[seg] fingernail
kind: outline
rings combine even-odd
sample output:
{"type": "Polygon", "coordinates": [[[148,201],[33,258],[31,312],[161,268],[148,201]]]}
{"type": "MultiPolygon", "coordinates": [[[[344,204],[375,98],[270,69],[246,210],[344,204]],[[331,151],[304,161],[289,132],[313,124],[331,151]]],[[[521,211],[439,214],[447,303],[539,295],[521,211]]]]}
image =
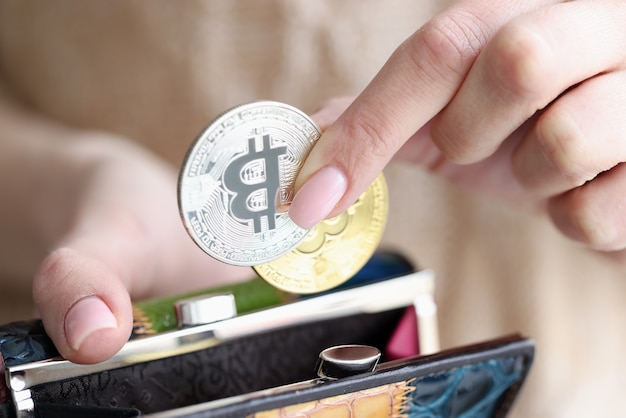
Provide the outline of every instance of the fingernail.
{"type": "Polygon", "coordinates": [[[295,196],[291,204],[289,211],[289,216],[300,228],[309,229],[326,218],[345,193],[347,186],[347,180],[342,171],[332,166],[328,166],[321,169],[317,172],[307,181],[302,186],[295,196]]]}
{"type": "Polygon", "coordinates": [[[117,322],[115,317],[109,308],[103,300],[96,296],[88,296],[76,302],[69,310],[65,318],[65,331],[68,342],[72,349],[78,350],[83,342],[87,337],[100,330],[117,328],[117,322]]]}

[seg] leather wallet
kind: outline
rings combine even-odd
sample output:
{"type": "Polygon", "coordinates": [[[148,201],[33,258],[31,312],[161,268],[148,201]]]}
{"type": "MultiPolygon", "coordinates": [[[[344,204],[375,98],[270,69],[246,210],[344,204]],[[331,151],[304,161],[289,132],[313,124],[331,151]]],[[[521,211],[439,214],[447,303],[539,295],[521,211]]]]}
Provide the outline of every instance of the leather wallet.
{"type": "Polygon", "coordinates": [[[492,417],[503,417],[508,413],[529,369],[534,353],[534,346],[531,340],[515,335],[480,344],[443,351],[436,354],[399,360],[381,364],[373,371],[336,379],[319,378],[294,384],[150,415],[154,418],[201,417],[229,418],[234,417],[274,418],[283,417],[433,417],[483,418],[492,417]]]}
{"type": "MultiPolygon", "coordinates": [[[[228,300],[225,290],[183,298],[184,304],[159,302],[156,310],[145,304],[133,338],[111,359],[95,365],[77,365],[59,357],[38,320],[0,326],[0,352],[6,384],[0,392],[0,417],[178,417],[500,417],[506,414],[522,385],[532,363],[534,345],[531,340],[516,336],[432,354],[394,360],[386,358],[385,346],[409,307],[420,313],[420,304],[432,297],[433,275],[429,270],[415,271],[401,260],[377,255],[349,285],[323,294],[298,298],[280,294],[265,298],[263,304],[242,301],[250,284],[243,284],[234,294],[235,315],[207,319],[201,314],[190,314],[181,322],[182,311],[216,311],[214,302],[228,300]],[[178,315],[177,326],[172,326],[172,315],[178,315]],[[328,352],[345,354],[325,358],[328,352]]],[[[417,333],[422,340],[429,336],[417,333]]]]}

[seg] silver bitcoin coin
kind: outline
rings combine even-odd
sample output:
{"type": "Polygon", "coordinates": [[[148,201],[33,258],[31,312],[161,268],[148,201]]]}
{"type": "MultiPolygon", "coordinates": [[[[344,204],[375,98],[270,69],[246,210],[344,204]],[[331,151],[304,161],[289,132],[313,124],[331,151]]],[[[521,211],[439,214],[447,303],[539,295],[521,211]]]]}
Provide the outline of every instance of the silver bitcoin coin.
{"type": "Polygon", "coordinates": [[[226,263],[242,266],[253,266],[271,261],[291,251],[306,237],[308,231],[297,226],[281,208],[286,206],[293,198],[293,184],[305,158],[321,134],[314,122],[305,114],[294,107],[281,103],[264,101],[241,105],[226,112],[209,124],[192,145],[183,163],[179,177],[178,190],[178,202],[182,220],[188,233],[199,247],[209,255],[226,263]]]}

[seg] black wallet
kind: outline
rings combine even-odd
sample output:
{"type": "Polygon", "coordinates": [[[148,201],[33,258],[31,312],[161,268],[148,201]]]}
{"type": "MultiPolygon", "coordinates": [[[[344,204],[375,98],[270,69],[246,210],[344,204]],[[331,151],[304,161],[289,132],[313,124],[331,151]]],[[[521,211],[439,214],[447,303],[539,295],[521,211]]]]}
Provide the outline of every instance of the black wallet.
{"type": "Polygon", "coordinates": [[[384,268],[365,281],[319,295],[304,297],[207,323],[138,336],[132,339],[110,360],[94,365],[77,365],[60,358],[37,320],[0,326],[0,352],[6,383],[4,390],[0,390],[0,417],[190,417],[501,417],[506,415],[523,383],[531,365],[534,353],[533,340],[515,336],[440,352],[389,361],[385,348],[399,321],[411,305],[420,311],[418,304],[432,296],[433,273],[429,271],[407,272],[390,277],[384,268]]]}

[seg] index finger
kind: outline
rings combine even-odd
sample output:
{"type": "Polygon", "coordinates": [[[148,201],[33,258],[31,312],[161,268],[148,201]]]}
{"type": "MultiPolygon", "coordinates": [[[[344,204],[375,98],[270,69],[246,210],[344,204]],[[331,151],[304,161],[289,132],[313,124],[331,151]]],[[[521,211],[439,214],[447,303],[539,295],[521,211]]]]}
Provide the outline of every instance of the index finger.
{"type": "Polygon", "coordinates": [[[296,180],[296,194],[289,211],[290,217],[302,227],[309,228],[325,218],[335,216],[345,210],[371,183],[407,139],[446,106],[460,86],[478,53],[498,29],[513,17],[530,11],[541,5],[557,3],[553,0],[538,0],[523,2],[512,2],[504,0],[468,0],[457,4],[431,20],[400,45],[373,80],[336,122],[327,129],[309,155],[296,180]]]}

